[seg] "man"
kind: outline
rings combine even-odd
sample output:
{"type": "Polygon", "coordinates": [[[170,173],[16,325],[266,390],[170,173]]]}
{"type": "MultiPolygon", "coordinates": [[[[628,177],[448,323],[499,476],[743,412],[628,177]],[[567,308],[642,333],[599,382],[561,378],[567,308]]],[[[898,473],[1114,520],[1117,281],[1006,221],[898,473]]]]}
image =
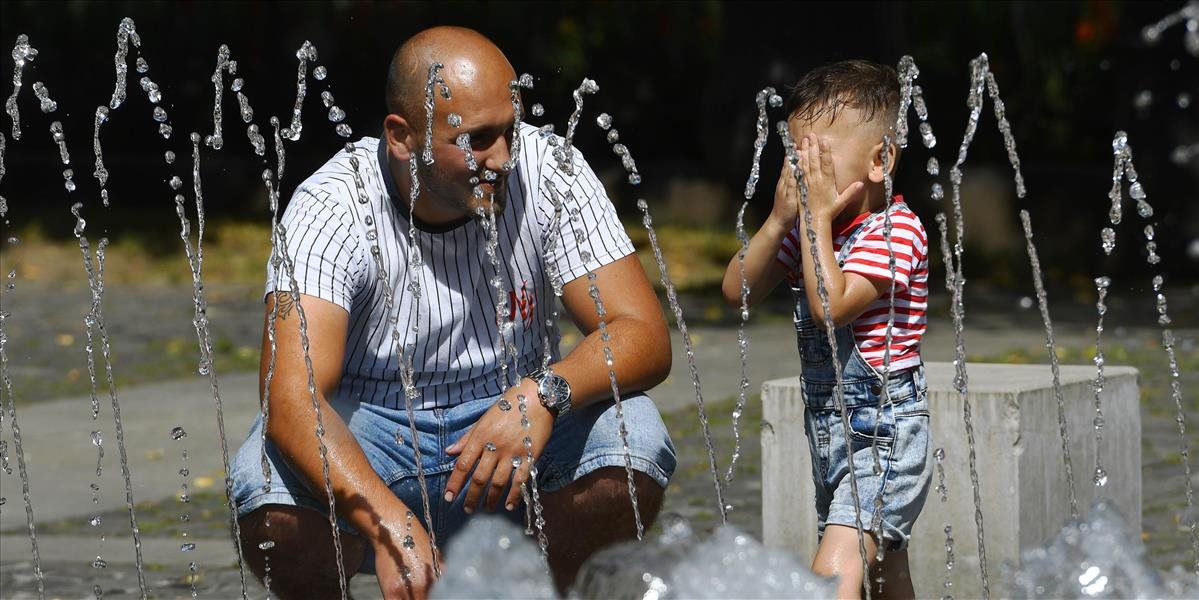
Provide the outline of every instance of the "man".
{"type": "Polygon", "coordinates": [[[262,578],[269,560],[272,589],[282,597],[329,597],[338,594],[338,572],[328,515],[327,481],[337,508],[344,573],[375,572],[385,597],[423,597],[434,579],[431,534],[442,545],[475,509],[502,510],[516,520],[525,514],[519,487],[530,476],[524,437],[529,436],[537,468],[551,570],[560,591],[571,585],[583,561],[600,548],[636,534],[622,444],[603,351],[608,345],[622,396],[641,519],[649,527],[675,465],[674,450],[653,401],[639,392],[662,382],[671,367],[669,340],[661,307],[597,178],[576,151],[570,175],[553,159],[554,142],[529,125],[516,131],[510,85],[516,74],[500,50],[476,31],[442,26],[421,32],[398,49],[389,69],[383,139],[364,138],[336,156],[298,187],[281,221],[287,231],[287,255],[294,264],[294,286],[285,263],[271,266],[265,306],[268,324],[277,306],[273,373],[269,334],[264,330],[261,392],[269,408],[266,449],[270,472],[269,489],[262,471],[262,418],[257,421],[232,465],[242,542],[250,567],[262,578]],[[545,348],[554,297],[545,254],[563,282],[561,302],[585,337],[568,356],[559,357],[556,338],[545,348]],[[426,129],[425,85],[432,64],[438,63],[452,98],[436,97],[432,131],[426,129]],[[406,409],[401,353],[411,360],[416,444],[406,409]],[[506,342],[497,344],[496,291],[510,295],[506,342]],[[494,214],[500,273],[495,273],[487,251],[489,240],[479,214],[494,214]],[[606,310],[607,340],[602,339],[587,272],[592,270],[606,310]],[[409,265],[410,223],[422,260],[409,265]],[[414,170],[421,190],[408,218],[414,170]],[[516,351],[503,369],[505,344],[516,351]],[[518,161],[511,151],[519,135],[522,148],[518,161]],[[544,353],[549,353],[550,373],[540,370],[544,353]],[[418,480],[417,455],[423,467],[425,489],[418,480]],[[507,372],[520,381],[504,390],[507,372]],[[556,219],[553,197],[563,203],[556,219]],[[414,271],[420,288],[409,284],[414,271]]]}

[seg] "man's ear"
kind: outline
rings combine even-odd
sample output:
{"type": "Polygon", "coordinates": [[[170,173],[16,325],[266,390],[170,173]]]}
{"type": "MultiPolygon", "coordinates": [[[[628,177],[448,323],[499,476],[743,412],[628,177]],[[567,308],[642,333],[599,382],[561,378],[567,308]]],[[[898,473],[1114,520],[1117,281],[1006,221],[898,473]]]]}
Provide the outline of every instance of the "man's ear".
{"type": "Polygon", "coordinates": [[[870,151],[871,157],[871,167],[867,178],[874,183],[883,183],[886,175],[894,176],[899,152],[898,146],[892,141],[889,143],[880,142],[872,146],[870,151]]]}
{"type": "Polygon", "coordinates": [[[389,152],[395,159],[403,161],[409,160],[418,150],[417,136],[405,118],[395,114],[390,114],[385,117],[383,125],[385,141],[389,152]]]}

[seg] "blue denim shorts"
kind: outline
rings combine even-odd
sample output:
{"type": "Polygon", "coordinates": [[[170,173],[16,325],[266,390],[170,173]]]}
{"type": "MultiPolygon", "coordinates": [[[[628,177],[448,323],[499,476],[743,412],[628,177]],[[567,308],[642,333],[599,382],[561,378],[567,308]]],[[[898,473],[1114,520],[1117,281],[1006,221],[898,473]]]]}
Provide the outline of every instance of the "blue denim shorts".
{"type": "MultiPolygon", "coordinates": [[[[332,404],[357,439],[372,467],[392,490],[443,543],[463,527],[469,517],[463,507],[466,494],[461,494],[449,505],[442,498],[456,458],[446,454],[444,450],[466,434],[469,429],[499,398],[484,398],[449,407],[414,411],[433,527],[425,519],[407,411],[368,404],[337,402],[332,404]]],[[[608,400],[570,411],[556,422],[549,441],[537,463],[539,490],[553,492],[602,467],[625,467],[625,457],[613,400],[608,400]]],[[[233,496],[239,518],[266,504],[305,506],[327,515],[328,504],[310,491],[301,476],[292,470],[272,443],[267,442],[267,454],[272,482],[267,492],[261,462],[262,443],[261,438],[262,418],[260,414],[231,464],[233,496]]],[[[632,466],[665,488],[676,466],[676,452],[656,406],[646,394],[634,393],[622,401],[632,466]]],[[[525,511],[519,508],[513,511],[497,511],[518,522],[523,522],[525,511]]],[[[369,551],[361,570],[372,573],[374,562],[369,551]]],[[[357,533],[343,520],[340,527],[351,533],[357,533]]]]}
{"type": "Polygon", "coordinates": [[[929,460],[929,435],[930,419],[923,365],[891,375],[888,387],[890,402],[879,412],[879,397],[882,391],[878,380],[843,383],[844,399],[850,422],[849,433],[845,431],[840,412],[836,409],[832,383],[804,382],[805,426],[812,458],[819,532],[823,535],[827,523],[857,528],[858,518],[851,487],[850,468],[856,477],[861,524],[867,531],[875,530],[876,516],[881,518],[881,532],[885,547],[891,550],[905,550],[915,521],[921,511],[930,488],[933,466],[929,460]],[[876,473],[872,446],[877,442],[880,471],[876,473]],[[875,509],[881,497],[881,509],[875,509]]]}

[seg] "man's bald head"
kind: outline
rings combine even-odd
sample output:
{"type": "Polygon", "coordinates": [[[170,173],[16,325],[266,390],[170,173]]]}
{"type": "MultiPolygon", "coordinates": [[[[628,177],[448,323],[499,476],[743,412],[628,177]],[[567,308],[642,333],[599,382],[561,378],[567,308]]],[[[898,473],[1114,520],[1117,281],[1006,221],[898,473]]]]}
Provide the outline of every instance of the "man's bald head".
{"type": "Polygon", "coordinates": [[[424,97],[429,68],[435,61],[444,64],[442,75],[452,92],[456,87],[476,87],[485,76],[500,76],[507,80],[514,78],[514,70],[501,50],[485,36],[471,29],[449,26],[439,26],[419,32],[404,43],[396,52],[390,64],[387,80],[386,101],[389,112],[402,116],[414,130],[424,130],[424,97]]]}

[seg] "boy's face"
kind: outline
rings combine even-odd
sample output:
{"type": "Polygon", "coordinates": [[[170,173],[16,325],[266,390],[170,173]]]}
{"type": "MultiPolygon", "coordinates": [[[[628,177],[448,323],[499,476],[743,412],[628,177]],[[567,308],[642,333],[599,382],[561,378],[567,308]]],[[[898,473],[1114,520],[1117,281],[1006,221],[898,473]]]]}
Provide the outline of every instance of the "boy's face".
{"type": "Polygon", "coordinates": [[[863,121],[861,112],[855,108],[843,106],[836,111],[835,119],[831,121],[826,113],[813,120],[792,116],[788,121],[790,133],[797,144],[807,135],[813,134],[820,140],[826,141],[831,149],[835,172],[835,185],[838,193],[844,192],[849,185],[858,181],[868,184],[872,182],[871,175],[881,149],[883,129],[876,121],[863,121]]]}

